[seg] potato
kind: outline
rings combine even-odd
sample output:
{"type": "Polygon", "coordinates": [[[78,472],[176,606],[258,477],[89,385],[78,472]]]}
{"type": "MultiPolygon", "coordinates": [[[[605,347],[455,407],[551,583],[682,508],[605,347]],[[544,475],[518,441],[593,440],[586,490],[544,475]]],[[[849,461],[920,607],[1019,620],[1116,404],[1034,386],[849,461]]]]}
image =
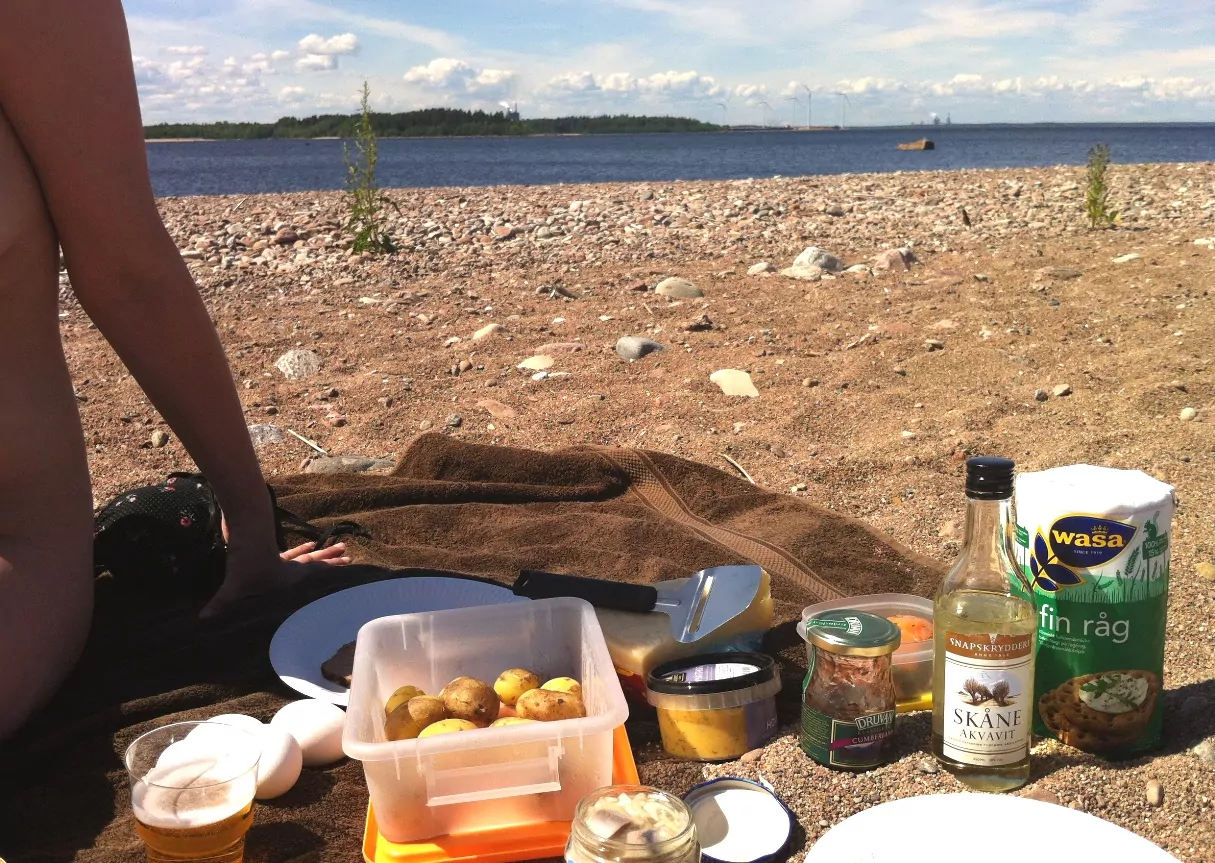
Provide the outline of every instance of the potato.
{"type": "Polygon", "coordinates": [[[542,689],[551,691],[567,693],[581,698],[582,694],[582,689],[580,684],[577,680],[567,677],[561,677],[549,681],[543,684],[542,689]]]}
{"type": "Polygon", "coordinates": [[[398,707],[386,717],[385,734],[392,741],[418,738],[425,728],[445,719],[446,714],[441,700],[435,697],[423,695],[413,698],[398,707]]]}
{"type": "Polygon", "coordinates": [[[508,706],[514,706],[521,695],[528,691],[539,688],[541,683],[541,678],[535,673],[525,669],[516,668],[505,671],[498,677],[493,686],[502,703],[508,706]]]}
{"type": "Polygon", "coordinates": [[[497,694],[491,686],[483,681],[468,677],[460,677],[448,684],[440,693],[448,718],[467,720],[478,727],[484,728],[497,719],[500,708],[500,701],[497,694]]]}
{"type": "Polygon", "coordinates": [[[403,704],[416,697],[426,695],[421,689],[411,685],[407,685],[396,689],[387,701],[385,707],[385,714],[390,714],[398,707],[403,704]]]}
{"type": "Polygon", "coordinates": [[[461,732],[471,730],[476,730],[478,726],[468,721],[461,719],[446,719],[433,724],[424,729],[419,735],[419,739],[431,737],[449,733],[461,732]]]}
{"type": "Polygon", "coordinates": [[[586,717],[586,709],[580,697],[571,694],[542,689],[537,689],[524,694],[516,705],[516,710],[520,718],[531,719],[539,721],[554,721],[586,717]]]}
{"type": "Polygon", "coordinates": [[[491,728],[533,723],[538,720],[526,719],[518,717],[504,717],[498,719],[489,726],[491,728]]]}
{"type": "Polygon", "coordinates": [[[501,705],[498,716],[499,719],[506,718],[516,718],[518,714],[513,706],[505,705],[501,705]]]}

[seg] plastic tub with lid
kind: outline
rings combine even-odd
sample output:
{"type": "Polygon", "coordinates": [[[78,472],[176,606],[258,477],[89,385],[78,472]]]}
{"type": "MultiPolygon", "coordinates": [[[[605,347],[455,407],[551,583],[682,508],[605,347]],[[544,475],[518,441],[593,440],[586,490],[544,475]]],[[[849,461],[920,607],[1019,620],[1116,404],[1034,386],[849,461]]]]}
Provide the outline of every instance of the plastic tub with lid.
{"type": "Polygon", "coordinates": [[[730,652],[704,655],[673,661],[657,667],[650,672],[647,683],[647,699],[657,710],[664,750],[673,757],[702,761],[733,760],[767,742],[777,730],[775,696],[782,686],[773,659],[765,654],[730,652]]]}
{"type": "MultiPolygon", "coordinates": [[[[892,670],[897,700],[897,709],[900,713],[932,709],[933,653],[932,625],[933,621],[933,604],[931,600],[908,594],[878,594],[852,597],[821,603],[805,608],[802,613],[802,621],[822,612],[843,609],[852,609],[882,616],[902,624],[902,643],[893,656],[892,670]],[[908,622],[922,622],[919,626],[907,627],[908,622]],[[926,633],[927,637],[916,641],[914,636],[926,633]]],[[[804,624],[799,624],[796,631],[806,643],[808,664],[812,661],[812,646],[807,639],[804,624]]]]}
{"type": "Polygon", "coordinates": [[[343,743],[345,754],[362,762],[381,837],[394,843],[571,819],[581,797],[612,782],[614,730],[629,716],[625,700],[592,606],[580,599],[566,598],[385,617],[369,622],[359,631],[343,743]],[[473,730],[421,739],[390,741],[386,739],[384,704],[397,687],[410,684],[434,695],[455,677],[470,676],[492,683],[502,671],[520,666],[549,679],[567,676],[581,681],[586,718],[473,730]]]}

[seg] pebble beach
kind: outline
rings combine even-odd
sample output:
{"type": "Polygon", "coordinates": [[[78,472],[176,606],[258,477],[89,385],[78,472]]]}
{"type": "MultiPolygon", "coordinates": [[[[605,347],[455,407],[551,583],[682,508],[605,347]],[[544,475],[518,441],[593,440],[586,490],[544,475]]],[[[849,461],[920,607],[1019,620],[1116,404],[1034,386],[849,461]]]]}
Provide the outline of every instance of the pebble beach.
{"type": "MultiPolygon", "coordinates": [[[[1165,746],[1148,755],[1114,764],[1052,741],[1038,741],[1027,796],[1098,815],[1152,840],[1183,861],[1215,861],[1215,387],[1215,163],[1112,166],[1109,175],[1117,226],[1093,231],[1084,219],[1084,169],[1073,167],[638,184],[390,190],[389,231],[399,250],[381,256],[351,254],[340,193],[160,198],[161,213],[211,312],[227,351],[265,472],[384,470],[421,432],[436,431],[483,443],[546,449],[589,443],[656,449],[746,475],[757,483],[863,519],[918,551],[948,561],[960,548],[963,464],[971,454],[1006,455],[1026,471],[1079,462],[1143,470],[1177,489],[1165,672],[1165,746]]],[[[845,774],[818,767],[799,751],[792,715],[770,745],[728,765],[654,765],[657,743],[643,740],[637,753],[642,780],[679,794],[706,778],[729,775],[766,780],[798,817],[794,861],[834,824],[865,808],[902,797],[962,790],[929,755],[930,715],[901,716],[892,763],[867,773],[845,774]]],[[[118,492],[193,467],[183,448],[72,297],[69,277],[61,274],[61,333],[76,386],[98,506],[118,492]]]]}

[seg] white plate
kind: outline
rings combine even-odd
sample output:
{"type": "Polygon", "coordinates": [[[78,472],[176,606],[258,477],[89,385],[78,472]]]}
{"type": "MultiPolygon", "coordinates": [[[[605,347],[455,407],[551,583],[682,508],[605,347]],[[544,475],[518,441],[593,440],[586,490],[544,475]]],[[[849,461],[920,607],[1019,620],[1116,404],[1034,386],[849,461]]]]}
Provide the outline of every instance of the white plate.
{"type": "Polygon", "coordinates": [[[1175,858],[1153,843],[1114,824],[1091,815],[1054,804],[1014,796],[987,794],[945,794],[909,798],[882,804],[846,819],[819,839],[805,859],[805,863],[914,863],[931,860],[935,863],[1015,863],[1039,856],[1051,860],[1130,861],[1137,863],[1179,863],[1175,858]]]}
{"type": "Polygon", "coordinates": [[[349,690],[322,677],[320,668],[341,646],[356,639],[359,629],[371,620],[391,615],[530,601],[501,586],[472,580],[447,577],[415,577],[380,581],[343,590],[321,598],[299,609],[280,625],[271,642],[269,650],[272,667],[285,684],[305,696],[323,700],[346,707],[349,690]]]}

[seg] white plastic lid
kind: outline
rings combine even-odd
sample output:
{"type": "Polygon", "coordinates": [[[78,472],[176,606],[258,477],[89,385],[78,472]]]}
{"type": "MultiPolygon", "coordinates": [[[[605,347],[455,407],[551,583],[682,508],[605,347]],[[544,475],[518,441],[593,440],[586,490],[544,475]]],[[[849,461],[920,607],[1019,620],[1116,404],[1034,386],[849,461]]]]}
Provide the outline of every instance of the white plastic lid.
{"type": "Polygon", "coordinates": [[[759,784],[739,778],[723,778],[696,786],[683,798],[695,822],[703,860],[707,863],[761,863],[784,851],[792,834],[793,816],[777,797],[759,784]]]}

